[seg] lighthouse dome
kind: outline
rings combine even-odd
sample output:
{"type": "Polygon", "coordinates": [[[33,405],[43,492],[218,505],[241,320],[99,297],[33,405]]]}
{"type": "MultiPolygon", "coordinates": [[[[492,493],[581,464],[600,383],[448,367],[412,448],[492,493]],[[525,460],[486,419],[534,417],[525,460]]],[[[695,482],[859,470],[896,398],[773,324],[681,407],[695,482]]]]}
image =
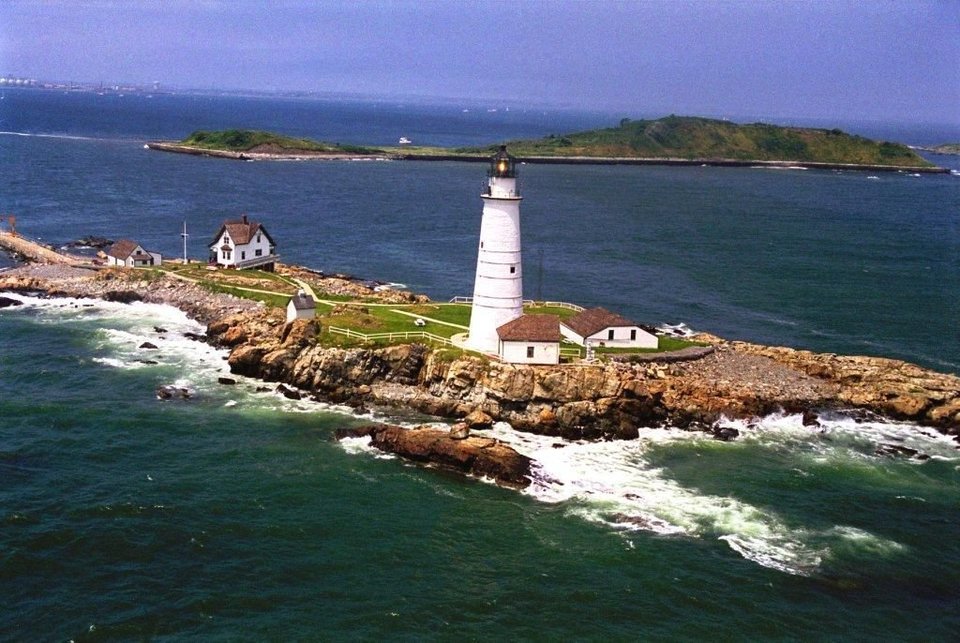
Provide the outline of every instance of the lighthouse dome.
{"type": "Polygon", "coordinates": [[[517,165],[515,157],[509,154],[506,149],[506,145],[501,145],[497,153],[492,156],[490,162],[490,167],[487,176],[499,178],[516,178],[517,174],[517,165]]]}

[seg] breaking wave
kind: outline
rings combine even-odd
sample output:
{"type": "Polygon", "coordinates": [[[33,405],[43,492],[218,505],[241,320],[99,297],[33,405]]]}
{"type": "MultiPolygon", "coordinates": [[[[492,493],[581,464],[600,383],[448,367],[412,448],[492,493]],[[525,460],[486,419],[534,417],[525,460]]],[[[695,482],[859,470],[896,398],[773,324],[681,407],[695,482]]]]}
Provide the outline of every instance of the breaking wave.
{"type": "Polygon", "coordinates": [[[840,459],[854,464],[869,458],[878,467],[877,447],[891,442],[906,444],[935,458],[958,458],[955,446],[947,437],[912,425],[857,421],[841,417],[823,420],[820,431],[803,426],[801,416],[771,416],[748,428],[745,424],[738,444],[719,443],[705,434],[666,429],[644,429],[641,439],[627,442],[572,443],[548,437],[516,433],[503,423],[494,427],[495,436],[536,461],[533,484],[525,491],[542,502],[566,504],[568,514],[626,532],[646,531],[664,535],[717,539],[746,559],[769,568],[796,575],[814,575],[826,558],[851,549],[873,556],[890,556],[905,550],[904,545],[852,526],[838,525],[823,529],[794,524],[770,509],[753,505],[735,497],[707,493],[685,487],[670,477],[670,471],[652,464],[651,450],[664,445],[680,443],[709,443],[710,448],[736,448],[785,449],[798,453],[801,459],[840,459]]]}

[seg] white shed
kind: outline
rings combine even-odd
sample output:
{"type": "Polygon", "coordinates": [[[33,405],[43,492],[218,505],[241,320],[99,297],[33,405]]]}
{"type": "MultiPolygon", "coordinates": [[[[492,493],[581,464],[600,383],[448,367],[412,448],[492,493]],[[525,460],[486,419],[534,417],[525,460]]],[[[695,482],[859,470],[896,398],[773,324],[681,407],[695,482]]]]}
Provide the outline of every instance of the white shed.
{"type": "Polygon", "coordinates": [[[286,320],[288,323],[296,319],[311,319],[315,318],[315,302],[311,296],[307,294],[302,290],[299,290],[293,298],[288,302],[286,316],[286,320]]]}
{"type": "Polygon", "coordinates": [[[244,214],[240,220],[226,221],[218,231],[213,242],[209,246],[211,263],[226,267],[233,267],[238,269],[255,268],[272,271],[278,257],[275,253],[275,243],[261,223],[248,220],[244,214]]]}
{"type": "Polygon", "coordinates": [[[567,338],[580,345],[584,345],[588,339],[592,345],[631,348],[657,348],[659,341],[657,336],[645,330],[637,324],[621,316],[601,308],[588,309],[560,322],[560,332],[567,338]]]}
{"type": "Polygon", "coordinates": [[[160,265],[162,261],[161,253],[151,252],[146,250],[135,241],[127,239],[123,239],[116,242],[105,252],[107,265],[111,266],[138,267],[160,265]]]}
{"type": "Polygon", "coordinates": [[[499,338],[498,355],[502,361],[510,363],[527,364],[559,364],[559,344],[561,337],[559,325],[559,318],[553,315],[540,315],[523,315],[495,329],[499,338]]]}

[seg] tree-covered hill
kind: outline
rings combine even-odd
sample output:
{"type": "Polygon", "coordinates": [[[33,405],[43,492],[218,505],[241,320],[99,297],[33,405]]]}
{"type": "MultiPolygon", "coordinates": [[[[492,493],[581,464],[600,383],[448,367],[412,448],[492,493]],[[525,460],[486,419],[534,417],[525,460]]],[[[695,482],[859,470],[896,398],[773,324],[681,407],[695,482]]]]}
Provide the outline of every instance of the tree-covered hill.
{"type": "MultiPolygon", "coordinates": [[[[561,156],[751,160],[813,162],[844,164],[921,166],[932,166],[904,144],[877,141],[846,133],[838,129],[819,129],[779,126],[761,123],[740,125],[729,121],[695,117],[671,116],[653,120],[637,120],[623,119],[618,126],[562,135],[552,135],[536,140],[517,140],[508,143],[508,147],[515,156],[561,156]]],[[[460,148],[458,152],[485,152],[495,149],[491,148],[460,148]]]]}

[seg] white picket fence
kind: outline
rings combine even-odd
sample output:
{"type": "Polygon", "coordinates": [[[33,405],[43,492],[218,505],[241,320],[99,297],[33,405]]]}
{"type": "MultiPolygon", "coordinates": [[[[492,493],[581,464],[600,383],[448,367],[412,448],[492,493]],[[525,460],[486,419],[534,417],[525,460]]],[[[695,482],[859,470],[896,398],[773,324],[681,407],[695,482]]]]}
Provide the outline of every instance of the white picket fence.
{"type": "Polygon", "coordinates": [[[420,339],[427,340],[447,346],[455,346],[452,341],[447,338],[423,331],[411,331],[399,332],[377,333],[366,334],[348,329],[330,326],[332,327],[328,327],[329,332],[365,341],[369,341],[386,340],[387,342],[404,341],[408,341],[412,339],[420,339]]]}
{"type": "MultiPolygon", "coordinates": [[[[569,309],[578,312],[584,311],[584,307],[572,303],[557,301],[546,301],[524,300],[522,305],[532,307],[552,307],[569,309]]],[[[457,296],[449,300],[449,303],[470,304],[473,302],[473,297],[457,296]]]]}

